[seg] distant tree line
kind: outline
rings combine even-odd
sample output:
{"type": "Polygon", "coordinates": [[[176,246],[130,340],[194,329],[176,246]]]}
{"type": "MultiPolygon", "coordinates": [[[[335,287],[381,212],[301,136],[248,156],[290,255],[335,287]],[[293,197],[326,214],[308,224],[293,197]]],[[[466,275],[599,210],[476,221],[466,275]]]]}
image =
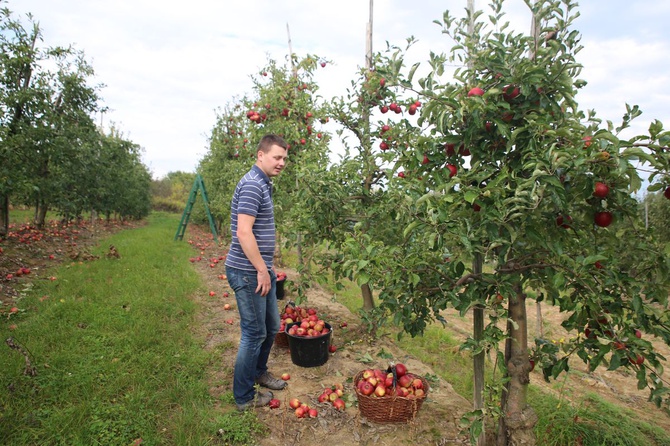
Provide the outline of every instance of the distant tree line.
{"type": "Polygon", "coordinates": [[[143,218],[150,210],[151,174],[140,160],[140,146],[124,138],[121,132],[113,127],[105,134],[95,123],[95,114],[104,112],[99,94],[100,85],[90,85],[95,72],[81,52],[72,47],[44,46],[41,28],[30,13],[24,21],[17,19],[7,7],[0,10],[0,236],[8,232],[10,206],[29,206],[35,209],[34,223],[39,227],[44,225],[47,211],[54,211],[67,220],[89,212],[108,218],[143,218]]]}

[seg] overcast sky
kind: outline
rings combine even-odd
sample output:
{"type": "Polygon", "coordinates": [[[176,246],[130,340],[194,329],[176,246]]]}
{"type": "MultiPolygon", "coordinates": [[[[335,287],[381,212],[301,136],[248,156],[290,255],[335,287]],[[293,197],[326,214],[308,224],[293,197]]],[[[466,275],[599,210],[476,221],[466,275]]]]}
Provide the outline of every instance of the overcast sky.
{"type": "MultiPolygon", "coordinates": [[[[18,17],[30,12],[41,25],[45,46],[70,45],[83,51],[96,72],[95,82],[106,85],[101,92],[103,104],[111,110],[99,119],[106,128],[113,123],[128,138],[144,148],[143,160],[156,178],[177,170],[194,172],[207,147],[207,138],[216,120],[216,109],[250,92],[252,87],[250,78],[271,58],[283,65],[288,51],[287,24],[290,30],[293,51],[300,56],[313,53],[332,62],[314,76],[325,98],[341,95],[364,63],[366,23],[369,17],[369,0],[310,1],[304,0],[193,0],[186,2],[142,0],[1,0],[18,17]]],[[[584,67],[581,77],[590,83],[577,97],[582,109],[595,109],[600,117],[619,123],[627,103],[638,104],[644,113],[636,126],[646,128],[652,119],[659,119],[670,127],[670,35],[667,31],[670,15],[670,0],[584,0],[574,27],[582,33],[584,49],[577,56],[584,67]]],[[[429,51],[448,52],[451,43],[432,22],[441,19],[445,10],[460,18],[467,0],[374,0],[374,51],[385,49],[386,42],[401,46],[409,35],[420,40],[411,52],[419,62],[428,60],[429,51]]],[[[530,16],[523,0],[506,0],[508,18],[520,32],[530,28],[530,16]]],[[[487,9],[488,1],[474,0],[478,9],[487,9]]]]}

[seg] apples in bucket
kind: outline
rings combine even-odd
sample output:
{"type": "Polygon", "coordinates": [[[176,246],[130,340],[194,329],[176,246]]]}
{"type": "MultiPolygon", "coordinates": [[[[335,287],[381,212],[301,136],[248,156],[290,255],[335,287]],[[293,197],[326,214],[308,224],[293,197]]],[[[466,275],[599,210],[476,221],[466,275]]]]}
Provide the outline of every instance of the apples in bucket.
{"type": "Polygon", "coordinates": [[[324,320],[320,319],[316,309],[312,308],[303,308],[299,306],[293,306],[287,305],[284,311],[281,315],[280,330],[282,333],[288,325],[287,333],[292,336],[303,337],[316,337],[330,333],[330,329],[324,320]]]}

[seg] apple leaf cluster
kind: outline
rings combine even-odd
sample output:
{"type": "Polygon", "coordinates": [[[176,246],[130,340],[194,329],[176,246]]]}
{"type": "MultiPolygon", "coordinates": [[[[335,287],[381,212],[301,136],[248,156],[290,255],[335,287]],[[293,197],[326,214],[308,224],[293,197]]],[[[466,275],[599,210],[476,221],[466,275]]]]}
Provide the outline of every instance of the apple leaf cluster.
{"type": "Polygon", "coordinates": [[[13,204],[36,205],[35,222],[39,227],[44,226],[47,209],[54,210],[67,219],[81,216],[83,212],[95,211],[103,215],[117,214],[123,218],[140,218],[149,214],[151,173],[140,161],[140,147],[125,138],[114,127],[106,136],[95,126],[95,114],[104,110],[99,97],[100,86],[90,85],[94,72],[82,53],[73,47],[41,47],[42,30],[31,15],[27,15],[27,24],[16,18],[5,8],[0,11],[0,46],[3,56],[0,60],[0,157],[3,161],[0,168],[0,234],[7,232],[10,197],[13,204]]]}
{"type": "MultiPolygon", "coordinates": [[[[482,344],[469,344],[474,351],[494,347],[507,336],[515,346],[502,366],[514,386],[526,387],[530,369],[529,356],[537,358],[547,380],[568,370],[570,358],[581,358],[592,370],[602,365],[612,370],[622,367],[634,369],[641,388],[649,388],[652,402],[668,408],[668,388],[661,377],[663,357],[645,340],[633,335],[639,329],[670,343],[668,297],[670,266],[663,249],[651,241],[639,218],[638,204],[633,195],[643,185],[636,165],[640,162],[653,171],[651,191],[668,187],[668,131],[656,120],[645,135],[623,136],[631,121],[640,115],[639,107],[627,105],[622,124],[603,123],[594,113],[580,110],[576,95],[585,82],[579,79],[579,33],[571,28],[576,12],[575,2],[561,1],[528,3],[538,25],[537,36],[505,32],[503,1],[491,2],[490,27],[479,21],[470,34],[467,19],[457,20],[445,13],[442,30],[456,42],[450,56],[431,54],[429,72],[417,82],[423,105],[416,125],[428,128],[408,146],[394,146],[385,154],[395,160],[394,170],[405,173],[388,183],[396,226],[403,228],[403,242],[377,240],[361,230],[350,236],[349,244],[360,246],[358,262],[372,271],[368,279],[380,292],[379,315],[390,317],[412,335],[419,335],[431,320],[444,320],[440,312],[450,306],[465,314],[477,305],[486,308],[491,319],[482,344]],[[525,298],[532,293],[538,301],[548,301],[566,313],[564,327],[575,335],[559,348],[540,338],[531,349],[526,347],[525,298]],[[479,255],[486,261],[485,272],[476,271],[468,265],[479,255]],[[444,66],[458,62],[452,81],[444,81],[444,66]],[[490,328],[509,320],[507,333],[490,328]]],[[[400,62],[377,67],[377,74],[404,88],[413,85],[414,68],[405,76],[400,62]]],[[[521,398],[514,407],[525,407],[523,390],[507,398],[521,398]]],[[[392,60],[401,62],[403,54],[395,51],[392,60]]]]}

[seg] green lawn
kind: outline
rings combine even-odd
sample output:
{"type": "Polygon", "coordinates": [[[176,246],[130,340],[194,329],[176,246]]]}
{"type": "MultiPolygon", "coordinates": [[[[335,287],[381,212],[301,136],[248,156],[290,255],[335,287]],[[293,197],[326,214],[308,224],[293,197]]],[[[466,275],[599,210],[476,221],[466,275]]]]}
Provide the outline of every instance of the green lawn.
{"type": "Polygon", "coordinates": [[[194,293],[203,292],[200,278],[185,260],[193,253],[189,244],[172,241],[179,221],[179,215],[154,214],[145,227],[120,232],[103,241],[91,252],[100,256],[99,260],[64,265],[49,272],[57,281],[38,281],[15,302],[20,312],[0,321],[0,336],[4,339],[11,337],[27,348],[38,373],[35,377],[23,376],[24,358],[18,351],[9,351],[4,345],[0,367],[0,442],[5,445],[129,445],[141,438],[143,445],[207,445],[219,427],[240,421],[247,432],[254,422],[241,418],[249,415],[226,414],[225,418],[214,412],[205,377],[206,368],[210,359],[200,346],[203,340],[195,338],[193,326],[198,308],[190,298],[194,293]],[[123,254],[120,259],[108,259],[103,255],[111,243],[123,254]]]}

